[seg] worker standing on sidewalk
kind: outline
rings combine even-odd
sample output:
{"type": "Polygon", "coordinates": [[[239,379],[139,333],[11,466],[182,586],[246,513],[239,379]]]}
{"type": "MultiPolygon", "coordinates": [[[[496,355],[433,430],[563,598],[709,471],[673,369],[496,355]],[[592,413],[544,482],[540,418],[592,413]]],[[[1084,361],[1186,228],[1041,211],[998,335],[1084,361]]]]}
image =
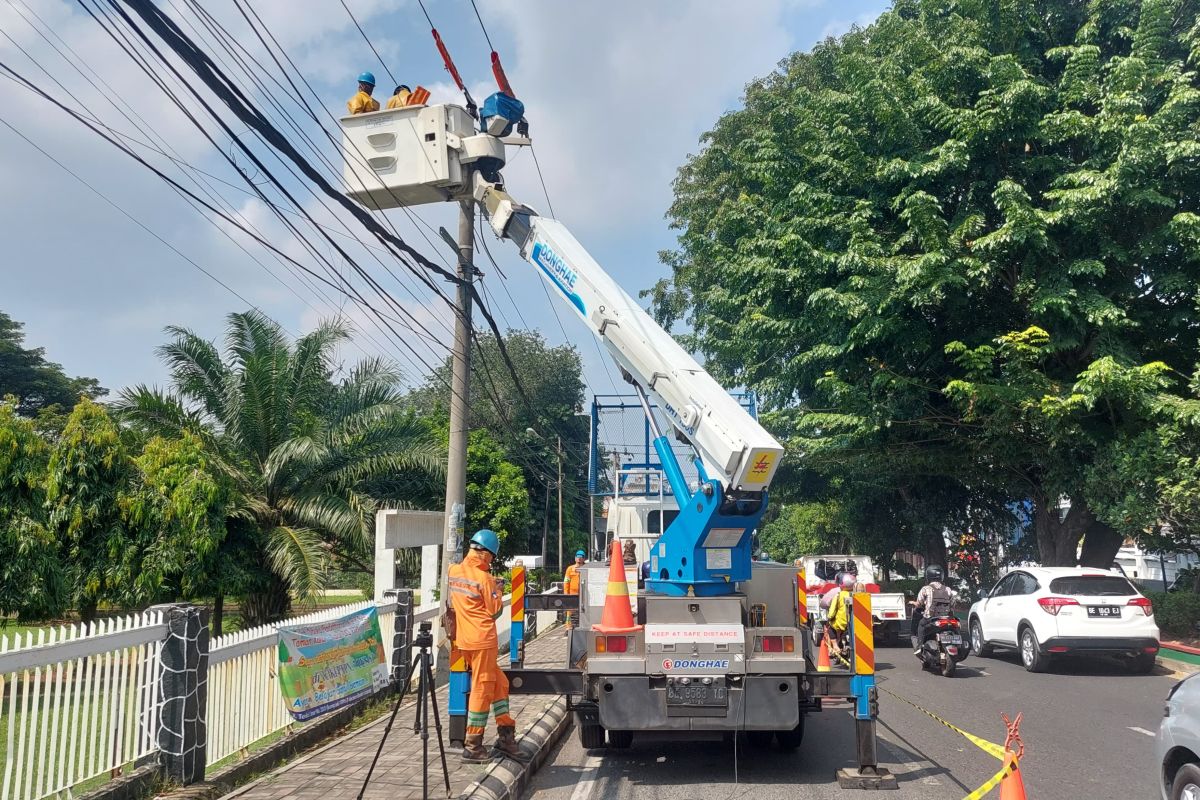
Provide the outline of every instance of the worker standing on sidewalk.
{"type": "MultiPolygon", "coordinates": [[[[575,562],[567,567],[564,576],[564,593],[568,595],[579,595],[580,589],[580,569],[585,564],[586,556],[584,550],[577,550],[575,557],[575,562]]],[[[574,628],[577,612],[566,611],[566,629],[574,628]]]]}
{"type": "Polygon", "coordinates": [[[498,665],[498,642],[496,621],[503,612],[502,589],[489,571],[499,546],[497,533],[483,528],[470,539],[470,551],[462,562],[449,567],[448,579],[454,643],[463,654],[471,674],[471,689],[468,701],[467,724],[462,761],[480,763],[490,761],[491,756],[482,744],[489,713],[494,713],[499,735],[495,751],[518,760],[528,760],[517,744],[515,736],[515,720],[509,711],[509,681],[498,665]]]}

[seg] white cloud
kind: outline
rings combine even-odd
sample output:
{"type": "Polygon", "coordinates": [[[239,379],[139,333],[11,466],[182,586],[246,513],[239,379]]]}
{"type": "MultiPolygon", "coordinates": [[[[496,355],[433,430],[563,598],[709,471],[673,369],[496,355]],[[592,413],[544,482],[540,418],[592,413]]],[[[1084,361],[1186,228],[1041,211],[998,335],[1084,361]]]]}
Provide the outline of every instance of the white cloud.
{"type": "Polygon", "coordinates": [[[651,3],[629,0],[600,3],[563,3],[552,0],[499,0],[486,5],[488,23],[506,29],[516,43],[505,55],[505,66],[515,91],[525,102],[539,156],[558,215],[594,232],[610,233],[629,224],[656,224],[670,203],[670,183],[687,153],[698,149],[697,137],[724,111],[733,107],[747,81],[770,70],[789,48],[790,38],[781,21],[791,4],[778,0],[736,5],[709,2],[651,3]]]}

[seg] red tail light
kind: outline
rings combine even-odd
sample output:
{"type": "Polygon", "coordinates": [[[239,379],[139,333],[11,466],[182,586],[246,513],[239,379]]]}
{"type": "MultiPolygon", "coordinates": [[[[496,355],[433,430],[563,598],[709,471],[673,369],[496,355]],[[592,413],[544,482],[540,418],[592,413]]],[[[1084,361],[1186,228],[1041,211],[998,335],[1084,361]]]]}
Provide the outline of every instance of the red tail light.
{"type": "Polygon", "coordinates": [[[782,636],[765,636],[761,637],[756,637],[758,641],[756,643],[761,645],[755,648],[763,652],[784,652],[784,644],[782,636]]]}
{"type": "Polygon", "coordinates": [[[1080,605],[1078,601],[1073,598],[1052,596],[1048,597],[1039,598],[1037,602],[1045,612],[1053,616],[1057,616],[1061,609],[1066,606],[1076,606],[1080,605]]]}
{"type": "Polygon", "coordinates": [[[627,636],[597,636],[595,639],[595,648],[598,653],[623,653],[627,652],[628,646],[627,636]]]}
{"type": "Polygon", "coordinates": [[[939,628],[948,627],[959,627],[960,623],[956,618],[943,618],[935,620],[934,625],[939,628]]]}
{"type": "Polygon", "coordinates": [[[1145,597],[1136,597],[1129,600],[1127,605],[1139,607],[1143,610],[1145,616],[1149,616],[1153,615],[1153,610],[1152,601],[1145,597]]]}

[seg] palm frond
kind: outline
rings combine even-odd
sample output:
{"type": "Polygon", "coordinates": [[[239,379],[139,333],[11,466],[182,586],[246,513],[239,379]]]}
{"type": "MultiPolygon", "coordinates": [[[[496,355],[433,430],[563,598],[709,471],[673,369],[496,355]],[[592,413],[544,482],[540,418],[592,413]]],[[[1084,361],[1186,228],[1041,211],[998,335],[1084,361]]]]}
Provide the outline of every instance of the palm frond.
{"type": "Polygon", "coordinates": [[[289,585],[300,599],[310,599],[325,586],[328,567],[327,550],[316,532],[306,528],[287,525],[278,525],[269,531],[267,546],[268,561],[273,571],[289,585]]]}
{"type": "Polygon", "coordinates": [[[223,424],[225,417],[225,403],[229,370],[222,361],[216,346],[188,329],[176,326],[168,326],[165,331],[174,337],[174,341],[157,348],[157,354],[167,365],[176,389],[182,397],[198,404],[219,424],[223,424]]]}
{"type": "Polygon", "coordinates": [[[115,412],[124,420],[151,434],[179,436],[185,431],[204,434],[208,430],[199,414],[186,408],[180,397],[143,384],[139,384],[122,390],[112,405],[115,412]]]}

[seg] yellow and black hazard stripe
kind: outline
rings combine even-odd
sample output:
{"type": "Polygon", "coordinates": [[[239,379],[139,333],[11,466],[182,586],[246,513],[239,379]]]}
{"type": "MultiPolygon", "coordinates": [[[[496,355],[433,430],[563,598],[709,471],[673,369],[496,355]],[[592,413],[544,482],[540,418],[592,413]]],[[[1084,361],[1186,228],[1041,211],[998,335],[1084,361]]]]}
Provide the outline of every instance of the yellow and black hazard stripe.
{"type": "Polygon", "coordinates": [[[865,592],[855,592],[852,601],[855,672],[858,675],[870,675],[875,673],[875,653],[873,635],[873,624],[870,594],[865,592]]]}
{"type": "Polygon", "coordinates": [[[520,622],[524,621],[525,613],[526,574],[524,566],[517,564],[512,571],[511,600],[511,621],[520,622]]]}

